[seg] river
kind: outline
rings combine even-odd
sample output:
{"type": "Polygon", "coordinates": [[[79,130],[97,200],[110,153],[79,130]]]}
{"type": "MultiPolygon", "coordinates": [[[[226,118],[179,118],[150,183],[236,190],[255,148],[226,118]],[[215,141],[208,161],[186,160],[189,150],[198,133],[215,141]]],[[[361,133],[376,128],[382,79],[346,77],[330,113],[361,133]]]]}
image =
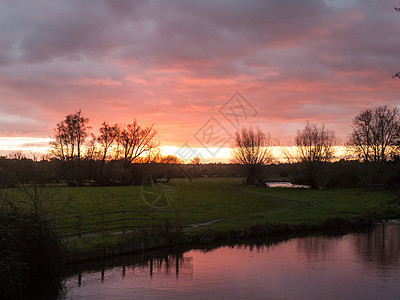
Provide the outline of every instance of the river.
{"type": "Polygon", "coordinates": [[[224,246],[211,249],[198,249],[185,251],[181,249],[171,249],[130,255],[74,266],[65,282],[65,299],[246,299],[397,299],[400,295],[400,224],[395,224],[377,225],[367,231],[337,236],[311,236],[278,241],[269,241],[250,243],[246,245],[224,246]]]}

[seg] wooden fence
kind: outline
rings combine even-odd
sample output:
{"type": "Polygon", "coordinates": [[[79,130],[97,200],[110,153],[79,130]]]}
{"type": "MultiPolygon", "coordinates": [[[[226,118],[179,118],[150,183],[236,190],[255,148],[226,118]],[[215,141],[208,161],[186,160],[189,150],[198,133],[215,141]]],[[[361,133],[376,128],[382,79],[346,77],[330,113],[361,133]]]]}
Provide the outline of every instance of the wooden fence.
{"type": "Polygon", "coordinates": [[[176,228],[184,226],[192,218],[182,217],[182,213],[188,213],[192,210],[122,210],[120,211],[115,211],[87,214],[56,218],[51,220],[52,226],[64,237],[78,236],[80,238],[84,235],[94,234],[99,233],[104,234],[107,232],[120,232],[125,233],[128,231],[140,229],[154,229],[168,226],[172,226],[176,228]]]}

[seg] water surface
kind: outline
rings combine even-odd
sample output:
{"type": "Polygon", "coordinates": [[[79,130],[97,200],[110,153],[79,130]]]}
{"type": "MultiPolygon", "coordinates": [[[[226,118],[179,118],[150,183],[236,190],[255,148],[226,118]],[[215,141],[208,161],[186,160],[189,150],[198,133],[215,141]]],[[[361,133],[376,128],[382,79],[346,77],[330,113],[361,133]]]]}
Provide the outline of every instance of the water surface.
{"type": "Polygon", "coordinates": [[[316,236],[292,239],[280,242],[268,242],[255,245],[225,246],[207,251],[199,250],[145,253],[106,260],[89,265],[81,266],[84,270],[74,270],[75,274],[70,275],[66,281],[66,299],[75,299],[236,299],[240,298],[255,299],[397,299],[400,293],[400,225],[378,225],[371,230],[361,233],[354,233],[336,237],[328,236],[316,236]]]}
{"type": "Polygon", "coordinates": [[[266,182],[267,186],[272,188],[275,187],[293,188],[304,188],[308,189],[311,187],[308,185],[294,184],[290,182],[266,182]]]}

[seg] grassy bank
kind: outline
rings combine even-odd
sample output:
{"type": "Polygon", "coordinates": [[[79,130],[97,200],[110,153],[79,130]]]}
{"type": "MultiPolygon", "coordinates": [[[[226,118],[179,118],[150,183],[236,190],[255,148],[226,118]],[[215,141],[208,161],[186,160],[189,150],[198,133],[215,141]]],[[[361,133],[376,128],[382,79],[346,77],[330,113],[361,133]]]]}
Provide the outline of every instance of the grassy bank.
{"type": "MultiPolygon", "coordinates": [[[[187,224],[200,223],[220,219],[220,221],[193,229],[183,233],[172,235],[171,243],[201,241],[205,242],[229,236],[237,238],[259,234],[288,234],[334,226],[340,223],[350,227],[356,225],[371,222],[370,218],[365,219],[365,215],[376,215],[381,210],[382,204],[394,196],[382,190],[348,189],[334,189],[320,190],[277,188],[258,188],[241,184],[241,179],[235,178],[200,178],[190,182],[183,179],[178,179],[173,182],[176,188],[176,199],[167,209],[191,210],[190,216],[191,220],[186,221],[187,224]]],[[[71,195],[74,200],[68,209],[64,214],[71,215],[94,213],[104,211],[137,209],[142,210],[150,209],[141,196],[141,187],[131,186],[127,187],[99,187],[61,188],[62,193],[71,195]]],[[[146,233],[138,236],[108,235],[101,237],[84,238],[68,242],[68,249],[73,252],[84,252],[120,245],[157,239],[157,233],[150,238],[146,233]]],[[[164,233],[160,235],[166,237],[164,233]]]]}

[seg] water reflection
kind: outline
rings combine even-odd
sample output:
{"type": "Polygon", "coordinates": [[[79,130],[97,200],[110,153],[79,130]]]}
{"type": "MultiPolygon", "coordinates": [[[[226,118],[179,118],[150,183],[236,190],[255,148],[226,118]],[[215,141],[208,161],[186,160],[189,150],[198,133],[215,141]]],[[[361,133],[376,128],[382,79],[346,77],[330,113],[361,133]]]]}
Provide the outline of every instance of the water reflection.
{"type": "Polygon", "coordinates": [[[319,299],[323,298],[358,299],[396,298],[400,293],[400,273],[399,269],[400,253],[400,225],[380,225],[364,233],[356,233],[339,236],[315,236],[279,241],[255,241],[247,244],[186,251],[182,249],[174,249],[130,255],[77,266],[71,268],[69,277],[66,281],[67,299],[83,298],[88,299],[102,298],[113,299],[148,298],[172,298],[177,299],[200,298],[214,298],[225,299],[229,298],[276,299],[319,299]]]}
{"type": "Polygon", "coordinates": [[[290,182],[266,182],[267,186],[273,188],[271,187],[276,187],[293,188],[302,188],[309,189],[310,187],[309,185],[293,184],[290,182]]]}
{"type": "Polygon", "coordinates": [[[319,236],[310,236],[312,237],[307,237],[296,240],[296,247],[297,255],[301,258],[309,262],[327,259],[328,256],[332,256],[335,252],[337,244],[339,237],[326,237],[322,238],[319,236]]]}
{"type": "Polygon", "coordinates": [[[167,249],[162,250],[145,252],[144,254],[137,254],[115,257],[97,261],[93,261],[71,266],[68,271],[69,281],[71,283],[75,273],[77,280],[77,285],[81,286],[84,281],[88,278],[92,280],[96,278],[103,282],[109,278],[114,278],[119,277],[123,279],[128,276],[141,276],[146,274],[151,279],[154,277],[175,275],[178,280],[180,275],[189,278],[193,275],[192,257],[187,257],[177,250],[167,249]],[[177,252],[170,255],[171,251],[177,252]]]}
{"type": "Polygon", "coordinates": [[[377,227],[366,235],[356,235],[354,238],[354,251],[366,264],[373,265],[378,269],[389,267],[392,268],[398,268],[400,260],[400,225],[396,224],[389,225],[379,224],[377,227]]]}

